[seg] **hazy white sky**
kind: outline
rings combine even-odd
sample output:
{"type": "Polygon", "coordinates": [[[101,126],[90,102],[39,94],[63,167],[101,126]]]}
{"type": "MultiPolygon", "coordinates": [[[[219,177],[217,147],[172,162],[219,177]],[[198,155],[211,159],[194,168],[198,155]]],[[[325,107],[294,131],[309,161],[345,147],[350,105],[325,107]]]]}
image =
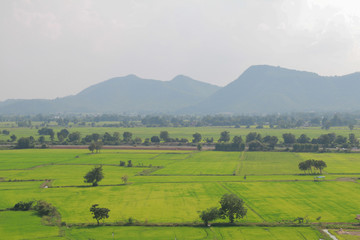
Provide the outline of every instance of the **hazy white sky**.
{"type": "Polygon", "coordinates": [[[314,72],[324,75],[341,75],[360,71],[360,0],[178,0],[128,0],[51,0],[0,0],[0,101],[11,98],[55,98],[74,94],[91,85],[113,77],[135,74],[143,78],[169,80],[179,74],[187,75],[198,80],[223,86],[234,80],[251,65],[266,64],[314,72]]]}

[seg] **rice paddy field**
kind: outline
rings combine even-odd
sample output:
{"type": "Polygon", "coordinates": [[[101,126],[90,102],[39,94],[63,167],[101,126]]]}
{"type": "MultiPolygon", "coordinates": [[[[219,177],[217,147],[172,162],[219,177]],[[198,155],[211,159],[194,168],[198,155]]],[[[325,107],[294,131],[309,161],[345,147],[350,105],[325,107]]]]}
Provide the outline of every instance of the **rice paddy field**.
{"type": "MultiPolygon", "coordinates": [[[[318,137],[323,134],[333,133],[347,137],[348,137],[350,133],[354,133],[358,137],[360,137],[360,127],[355,127],[352,131],[347,127],[332,127],[328,130],[322,129],[319,127],[307,127],[292,129],[280,129],[270,128],[266,126],[261,129],[256,129],[256,125],[249,128],[241,127],[243,128],[227,127],[144,127],[126,128],[104,127],[73,126],[67,127],[59,126],[50,124],[48,127],[53,129],[55,133],[65,128],[70,132],[80,132],[81,137],[94,133],[103,134],[106,132],[110,133],[117,132],[121,134],[124,132],[131,132],[134,138],[139,137],[143,139],[150,138],[155,135],[158,136],[161,131],[168,131],[170,138],[187,138],[189,141],[193,139],[192,135],[197,132],[201,134],[203,139],[213,137],[215,141],[220,138],[220,133],[224,131],[229,131],[232,137],[236,135],[244,137],[250,132],[255,132],[259,133],[263,136],[269,135],[278,137],[281,142],[282,140],[282,134],[287,133],[291,133],[298,137],[302,134],[306,134],[308,137],[313,138],[318,137]]],[[[6,141],[10,139],[10,135],[14,134],[18,137],[16,138],[33,136],[37,139],[39,136],[38,131],[41,127],[39,126],[30,128],[26,127],[17,127],[15,122],[0,122],[0,129],[3,130],[5,129],[10,131],[9,135],[0,134],[0,140],[6,141]]],[[[45,136],[48,141],[50,136],[45,136]]]]}
{"type": "Polygon", "coordinates": [[[0,150],[0,239],[322,239],[327,239],[318,229],[319,224],[342,224],[354,226],[360,207],[360,153],[321,153],[260,152],[169,151],[161,150],[103,150],[98,154],[91,154],[88,150],[74,149],[30,149],[26,150],[0,150]],[[235,225],[227,225],[228,220],[223,219],[216,220],[211,227],[203,227],[199,217],[199,211],[212,207],[219,207],[219,200],[224,193],[233,193],[243,199],[248,210],[246,217],[237,221],[235,225]],[[62,225],[48,225],[32,211],[8,211],[18,201],[44,200],[55,206],[61,215],[62,225]],[[324,160],[328,166],[324,171],[325,180],[315,181],[313,175],[304,175],[298,168],[298,163],[308,159],[324,160]],[[83,176],[97,165],[103,165],[104,178],[96,188],[84,182],[83,176]],[[108,217],[102,226],[97,226],[88,209],[94,204],[111,209],[108,217]],[[304,218],[308,223],[298,225],[286,224],[299,217],[304,218]],[[131,159],[133,167],[119,166],[120,161],[128,162],[131,159]],[[126,185],[121,179],[126,174],[129,178],[126,185]],[[130,217],[133,221],[133,225],[126,224],[130,217]]]}

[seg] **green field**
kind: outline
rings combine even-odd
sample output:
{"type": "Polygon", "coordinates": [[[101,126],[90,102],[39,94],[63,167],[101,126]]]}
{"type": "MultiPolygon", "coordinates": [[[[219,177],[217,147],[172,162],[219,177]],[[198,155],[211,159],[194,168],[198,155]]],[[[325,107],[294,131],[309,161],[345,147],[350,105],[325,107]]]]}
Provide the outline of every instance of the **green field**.
{"type": "MultiPolygon", "coordinates": [[[[116,239],[167,239],[175,237],[180,239],[223,239],[319,239],[320,233],[306,225],[300,228],[279,225],[278,227],[252,227],[248,224],[277,224],[303,216],[311,222],[333,222],[352,223],[360,207],[359,196],[360,185],[356,179],[360,177],[360,154],[331,153],[321,154],[278,152],[238,152],[131,150],[104,150],[99,154],[91,154],[85,150],[33,150],[4,150],[0,152],[0,209],[10,208],[19,201],[44,200],[56,206],[62,217],[61,221],[75,226],[69,228],[41,225],[41,218],[29,212],[0,211],[0,236],[8,236],[17,231],[15,239],[21,239],[26,235],[30,239],[42,236],[51,237],[60,235],[67,239],[111,239],[111,232],[115,233],[116,239]],[[173,224],[202,226],[197,212],[210,207],[218,207],[220,197],[226,193],[234,193],[244,200],[248,209],[248,215],[238,222],[248,226],[234,227],[170,227],[173,224]],[[104,223],[123,225],[131,217],[137,224],[154,226],[142,226],[82,227],[95,222],[88,210],[95,203],[110,209],[110,216],[104,223]],[[304,175],[297,167],[298,163],[309,158],[324,160],[328,165],[324,173],[327,180],[320,182],[313,182],[314,176],[304,175]],[[96,165],[102,164],[105,177],[96,188],[83,181],[83,176],[96,165]],[[134,167],[120,167],[119,162],[130,160],[134,163],[134,167]],[[121,177],[125,174],[129,176],[129,184],[122,184],[121,177]],[[50,188],[40,188],[46,179],[51,181],[50,188]],[[17,227],[16,222],[21,220],[30,222],[17,227]],[[165,225],[169,227],[156,227],[153,225],[165,225]],[[149,170],[148,174],[140,175],[149,170]]],[[[220,219],[216,222],[225,224],[227,220],[220,219]]]]}
{"type": "MultiPolygon", "coordinates": [[[[77,131],[81,133],[81,137],[94,133],[104,134],[106,132],[111,133],[118,132],[121,134],[124,132],[129,132],[133,133],[133,138],[138,137],[143,139],[152,137],[153,136],[159,136],[161,131],[168,131],[171,138],[186,138],[189,140],[193,139],[192,135],[197,132],[201,134],[204,139],[213,137],[215,142],[219,139],[221,131],[229,131],[231,136],[235,136],[236,135],[244,137],[250,132],[255,132],[260,133],[263,137],[267,135],[276,136],[282,141],[282,134],[287,133],[291,133],[298,137],[302,134],[306,134],[308,137],[313,138],[319,137],[320,135],[334,132],[337,135],[341,135],[348,137],[350,133],[354,133],[358,137],[360,137],[360,129],[358,128],[351,130],[347,127],[333,127],[328,130],[322,129],[319,127],[311,127],[291,129],[273,129],[269,128],[257,129],[253,126],[249,128],[221,127],[148,127],[125,128],[105,127],[82,127],[75,126],[67,128],[69,132],[73,132],[77,131]]],[[[9,135],[0,134],[0,140],[8,141],[13,133],[19,138],[32,136],[37,139],[39,136],[36,128],[23,128],[15,127],[16,124],[12,123],[2,123],[1,130],[6,129],[10,131],[10,135],[9,135]]],[[[54,132],[58,132],[66,127],[56,126],[48,126],[54,130],[54,132]]],[[[45,139],[50,140],[48,135],[45,139]]]]}

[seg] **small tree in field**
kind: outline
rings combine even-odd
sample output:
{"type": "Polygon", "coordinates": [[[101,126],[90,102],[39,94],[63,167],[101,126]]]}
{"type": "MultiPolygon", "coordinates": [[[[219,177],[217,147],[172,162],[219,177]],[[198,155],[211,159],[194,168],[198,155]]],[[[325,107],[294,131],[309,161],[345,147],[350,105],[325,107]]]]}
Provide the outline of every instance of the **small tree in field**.
{"type": "Polygon", "coordinates": [[[94,204],[90,209],[90,212],[94,215],[93,218],[97,220],[97,224],[99,225],[99,221],[102,219],[109,218],[108,212],[109,214],[110,210],[107,208],[98,208],[98,204],[94,204]]]}
{"type": "Polygon", "coordinates": [[[121,179],[125,185],[126,183],[127,185],[128,177],[129,179],[128,175],[125,175],[121,177],[121,179]]]}
{"type": "Polygon", "coordinates": [[[98,186],[98,182],[102,180],[104,177],[102,170],[102,166],[96,166],[96,167],[87,173],[84,177],[85,180],[83,181],[86,183],[92,183],[93,186],[98,186]]]}
{"type": "Polygon", "coordinates": [[[220,212],[218,208],[214,207],[212,208],[211,208],[201,211],[199,216],[204,223],[206,227],[207,226],[208,226],[209,221],[211,221],[215,220],[220,217],[220,212]]]}
{"type": "Polygon", "coordinates": [[[91,153],[93,153],[96,147],[95,143],[93,142],[92,141],[88,147],[89,151],[91,151],[91,153]]]}
{"type": "Polygon", "coordinates": [[[220,210],[220,214],[222,218],[228,217],[230,222],[233,223],[235,219],[242,218],[246,215],[247,211],[247,210],[244,206],[244,201],[236,195],[234,194],[224,194],[221,199],[220,202],[221,207],[220,210]]]}

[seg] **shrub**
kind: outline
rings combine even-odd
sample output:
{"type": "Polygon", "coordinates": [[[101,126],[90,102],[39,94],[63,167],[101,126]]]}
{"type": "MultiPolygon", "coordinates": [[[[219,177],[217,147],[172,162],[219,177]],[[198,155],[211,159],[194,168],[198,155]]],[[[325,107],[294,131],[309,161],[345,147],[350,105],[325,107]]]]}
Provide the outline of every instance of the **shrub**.
{"type": "Polygon", "coordinates": [[[21,202],[16,203],[12,209],[12,210],[19,211],[27,211],[31,209],[33,202],[34,201],[25,202],[19,201],[21,202]]]}

